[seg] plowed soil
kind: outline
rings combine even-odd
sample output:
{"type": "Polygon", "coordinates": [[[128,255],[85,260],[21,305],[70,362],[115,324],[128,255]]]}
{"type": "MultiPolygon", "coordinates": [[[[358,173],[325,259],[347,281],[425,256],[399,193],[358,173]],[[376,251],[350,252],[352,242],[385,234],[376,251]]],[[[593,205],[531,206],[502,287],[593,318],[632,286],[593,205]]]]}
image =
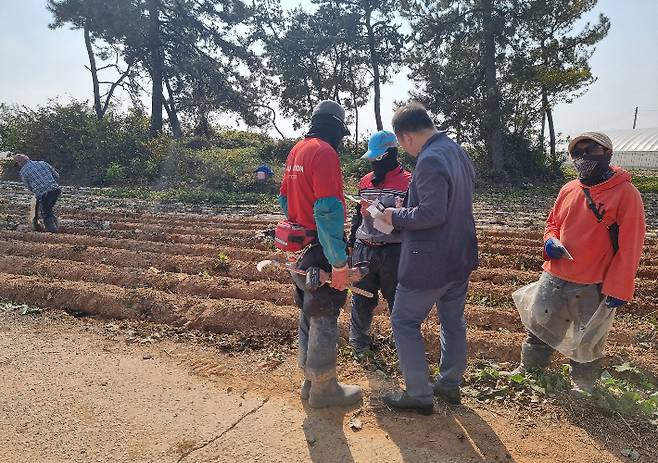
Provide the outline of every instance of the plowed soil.
{"type": "MultiPolygon", "coordinates": [[[[170,205],[159,207],[139,202],[121,202],[68,191],[58,209],[62,222],[61,234],[29,232],[24,222],[29,198],[12,184],[1,184],[0,189],[7,193],[0,201],[0,298],[18,303],[80,315],[92,315],[108,322],[118,320],[163,324],[182,331],[190,330],[259,339],[283,340],[284,357],[278,361],[295,371],[292,347],[296,333],[298,311],[294,306],[289,275],[275,270],[260,274],[254,266],[259,260],[284,257],[275,251],[265,232],[275,224],[276,216],[233,215],[200,209],[193,212],[170,205]]],[[[524,333],[510,295],[514,290],[537,279],[541,268],[542,221],[527,221],[532,228],[491,227],[492,220],[479,220],[481,268],[473,274],[467,309],[469,329],[469,354],[471,358],[516,363],[524,333]]],[[[615,326],[610,336],[608,354],[617,361],[631,361],[658,377],[658,353],[654,327],[658,312],[658,240],[650,235],[639,271],[636,299],[621,311],[626,315],[615,326]],[[654,333],[652,343],[638,333],[654,333]]],[[[579,459],[543,443],[544,454],[525,458],[522,452],[500,452],[501,442],[491,445],[499,450],[488,455],[458,453],[434,460],[428,449],[390,461],[614,461],[618,450],[614,438],[582,452],[579,459]]],[[[434,316],[422,327],[431,360],[438,360],[439,326],[434,316]]],[[[373,334],[384,339],[391,334],[385,305],[380,303],[373,325],[373,334]]],[[[133,458],[101,452],[102,461],[177,461],[173,459],[133,458]]],[[[558,442],[577,447],[564,430],[540,424],[558,442]]],[[[332,458],[330,452],[322,454],[327,459],[317,459],[310,456],[278,460],[270,455],[267,461],[350,461],[332,458]]],[[[200,444],[181,438],[172,453],[182,456],[200,444]]],[[[0,461],[97,461],[65,457],[5,460],[0,452],[0,461]]],[[[386,425],[372,418],[379,434],[372,438],[387,440],[386,425]]],[[[348,309],[340,318],[342,336],[346,336],[349,323],[348,309]]],[[[196,461],[238,461],[227,458],[198,457],[196,461]]],[[[498,419],[495,437],[502,425],[495,409],[489,416],[498,419]]],[[[366,450],[358,461],[389,461],[369,458],[366,450]]],[[[247,408],[258,403],[258,391],[249,391],[255,397],[247,408]]],[[[231,381],[248,391],[248,382],[231,381]]],[[[511,431],[504,438],[523,439],[511,431]]],[[[364,416],[373,416],[373,409],[367,409],[364,416]]],[[[362,373],[351,373],[364,382],[362,373]]],[[[287,395],[295,387],[286,384],[287,395]]],[[[31,326],[20,328],[31,333],[31,326]]]]}

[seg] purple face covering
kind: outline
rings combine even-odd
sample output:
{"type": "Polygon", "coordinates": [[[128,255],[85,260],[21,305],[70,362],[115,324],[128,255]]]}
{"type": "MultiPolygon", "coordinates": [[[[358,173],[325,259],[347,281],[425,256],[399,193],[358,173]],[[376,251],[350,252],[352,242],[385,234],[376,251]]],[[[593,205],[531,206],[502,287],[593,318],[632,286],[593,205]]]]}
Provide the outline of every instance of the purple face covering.
{"type": "Polygon", "coordinates": [[[573,159],[573,164],[578,171],[581,179],[595,178],[601,176],[609,170],[611,155],[593,155],[587,154],[573,159]]]}

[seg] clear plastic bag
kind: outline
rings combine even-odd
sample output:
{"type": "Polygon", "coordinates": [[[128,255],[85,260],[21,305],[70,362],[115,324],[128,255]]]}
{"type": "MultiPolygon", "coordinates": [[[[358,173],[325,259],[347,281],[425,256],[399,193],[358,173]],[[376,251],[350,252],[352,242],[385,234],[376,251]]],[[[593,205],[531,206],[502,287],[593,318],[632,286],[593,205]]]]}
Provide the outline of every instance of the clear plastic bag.
{"type": "Polygon", "coordinates": [[[567,357],[577,362],[588,363],[603,357],[605,344],[615,316],[616,310],[607,307],[601,294],[596,285],[583,285],[567,282],[544,272],[539,281],[526,285],[513,293],[513,298],[523,323],[526,328],[544,342],[567,357]]]}

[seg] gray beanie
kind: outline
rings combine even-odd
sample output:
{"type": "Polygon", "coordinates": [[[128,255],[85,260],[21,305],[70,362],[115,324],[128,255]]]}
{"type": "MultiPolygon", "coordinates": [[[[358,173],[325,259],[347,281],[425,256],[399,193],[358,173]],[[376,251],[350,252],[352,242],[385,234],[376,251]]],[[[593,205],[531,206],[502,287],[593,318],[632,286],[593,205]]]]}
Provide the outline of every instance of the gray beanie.
{"type": "Polygon", "coordinates": [[[317,104],[313,110],[312,115],[313,116],[321,114],[326,114],[334,117],[344,124],[345,120],[345,112],[341,105],[335,101],[329,100],[323,100],[317,104]]]}

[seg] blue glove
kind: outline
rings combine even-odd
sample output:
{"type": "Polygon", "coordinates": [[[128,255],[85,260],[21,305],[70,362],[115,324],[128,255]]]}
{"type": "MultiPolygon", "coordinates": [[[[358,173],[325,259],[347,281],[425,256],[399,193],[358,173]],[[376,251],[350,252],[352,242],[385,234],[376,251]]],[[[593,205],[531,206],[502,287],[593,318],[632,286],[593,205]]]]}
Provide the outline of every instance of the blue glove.
{"type": "Polygon", "coordinates": [[[565,253],[564,249],[556,245],[554,238],[550,238],[545,242],[544,249],[547,256],[551,259],[559,259],[564,257],[565,253]]]}
{"type": "Polygon", "coordinates": [[[607,296],[605,302],[607,307],[610,309],[618,308],[626,304],[626,301],[621,300],[613,297],[611,296],[607,296]]]}

